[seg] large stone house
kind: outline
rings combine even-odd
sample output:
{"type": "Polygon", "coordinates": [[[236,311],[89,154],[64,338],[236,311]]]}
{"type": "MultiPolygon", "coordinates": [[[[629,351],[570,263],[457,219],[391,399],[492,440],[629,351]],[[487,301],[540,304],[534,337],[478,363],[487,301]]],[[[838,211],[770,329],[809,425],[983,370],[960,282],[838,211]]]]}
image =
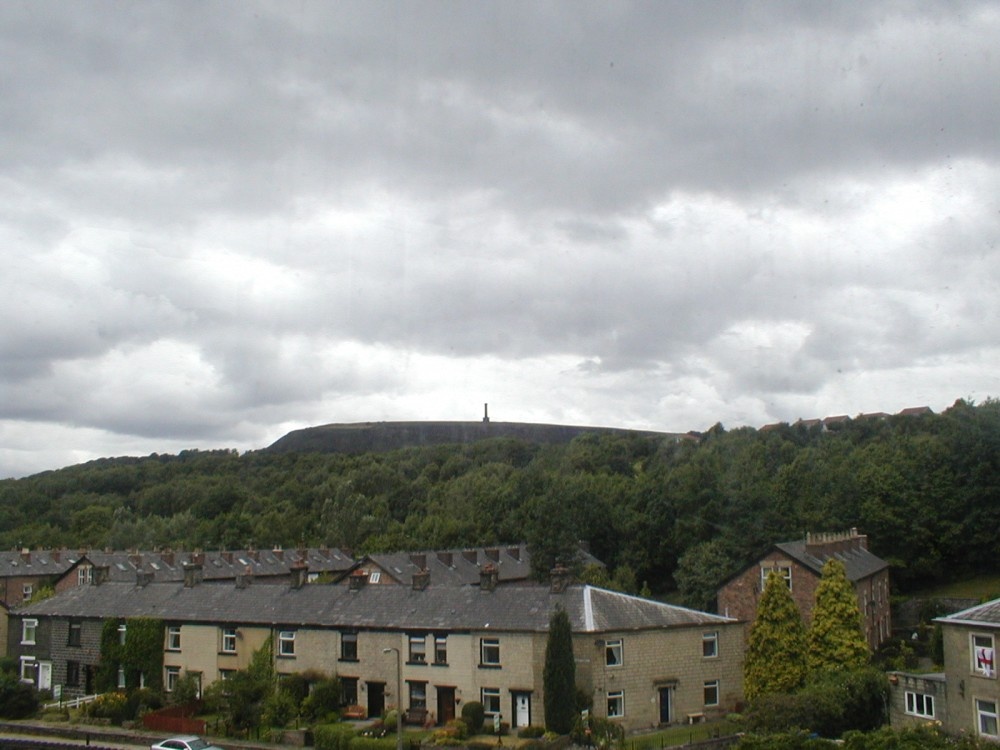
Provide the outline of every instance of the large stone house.
{"type": "Polygon", "coordinates": [[[811,622],[816,590],[820,580],[823,566],[828,559],[836,558],[844,564],[846,574],[856,593],[864,630],[870,648],[874,651],[891,637],[889,564],[869,551],[867,537],[852,529],[843,533],[808,533],[805,539],[775,544],[767,554],[726,581],[717,592],[717,608],[720,613],[751,624],[756,618],[757,607],[767,576],[774,570],[785,579],[806,626],[811,622]]]}
{"type": "Polygon", "coordinates": [[[414,576],[410,585],[367,585],[367,576],[355,576],[350,586],[306,584],[307,568],[300,565],[290,586],[261,586],[244,577],[231,584],[201,582],[197,565],[189,565],[184,583],[108,582],[74,588],[12,613],[7,645],[20,663],[22,678],[46,688],[61,684],[66,695],[93,689],[105,621],[115,621],[122,638],[127,639],[130,618],[153,617],[164,623],[162,682],[169,691],[184,672],[197,675],[204,686],[248,665],[253,653],[271,638],[277,673],[322,673],[340,679],[346,703],[363,706],[369,715],[380,715],[390,706],[402,705],[409,720],[443,723],[460,712],[463,702],[476,701],[514,727],[543,723],[543,665],[550,617],[558,607],[567,611],[572,627],[578,686],[593,698],[593,715],[612,718],[629,731],[723,715],[735,709],[742,700],[743,626],[735,620],[571,582],[558,574],[550,584],[499,585],[495,568],[485,565],[478,586],[434,585],[426,571],[414,576]]]}
{"type": "Polygon", "coordinates": [[[996,650],[1000,635],[1000,598],[934,620],[941,627],[944,663],[944,673],[918,674],[900,672],[890,673],[890,717],[893,725],[900,726],[912,723],[940,722],[943,730],[952,735],[973,734],[996,741],[1000,739],[1000,684],[997,673],[996,650]]]}

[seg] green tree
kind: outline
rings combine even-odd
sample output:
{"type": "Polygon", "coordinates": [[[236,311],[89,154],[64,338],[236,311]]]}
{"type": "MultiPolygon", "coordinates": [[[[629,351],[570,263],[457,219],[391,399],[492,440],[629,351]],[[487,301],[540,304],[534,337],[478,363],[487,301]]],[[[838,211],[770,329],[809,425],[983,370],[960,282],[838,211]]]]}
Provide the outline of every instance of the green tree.
{"type": "Polygon", "coordinates": [[[748,700],[770,693],[785,693],[794,691],[802,685],[806,674],[805,654],[806,650],[806,633],[800,614],[792,598],[784,578],[773,570],[768,577],[758,605],[757,615],[749,635],[744,665],[744,693],[748,700]]]}
{"type": "Polygon", "coordinates": [[[823,566],[821,579],[817,589],[812,621],[807,637],[807,665],[810,672],[831,669],[855,670],[865,666],[869,660],[869,651],[861,625],[861,616],[855,594],[847,578],[843,562],[831,557],[823,566]]]}
{"type": "Polygon", "coordinates": [[[566,734],[571,731],[576,713],[575,700],[575,661],[573,651],[571,625],[566,611],[560,607],[555,611],[550,619],[543,674],[544,698],[544,715],[546,728],[559,734],[566,734]]]}

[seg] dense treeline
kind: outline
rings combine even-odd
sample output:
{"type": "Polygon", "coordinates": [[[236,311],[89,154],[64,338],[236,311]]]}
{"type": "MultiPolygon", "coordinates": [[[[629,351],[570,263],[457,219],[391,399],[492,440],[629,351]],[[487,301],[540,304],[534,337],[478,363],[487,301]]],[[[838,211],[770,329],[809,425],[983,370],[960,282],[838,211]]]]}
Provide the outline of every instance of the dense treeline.
{"type": "Polygon", "coordinates": [[[992,567],[1000,545],[1000,401],[977,404],[960,401],[942,414],[855,420],[820,428],[795,425],[764,431],[713,427],[698,441],[587,435],[559,447],[505,439],[359,455],[192,452],[130,459],[106,459],[20,479],[0,481],[0,543],[1,547],[230,548],[326,544],[359,552],[469,546],[525,540],[534,545],[543,564],[580,539],[589,543],[593,554],[659,592],[679,588],[689,604],[706,607],[717,584],[776,541],[800,538],[807,530],[830,531],[855,527],[868,535],[873,551],[894,563],[895,585],[902,589],[955,578],[992,567]]]}

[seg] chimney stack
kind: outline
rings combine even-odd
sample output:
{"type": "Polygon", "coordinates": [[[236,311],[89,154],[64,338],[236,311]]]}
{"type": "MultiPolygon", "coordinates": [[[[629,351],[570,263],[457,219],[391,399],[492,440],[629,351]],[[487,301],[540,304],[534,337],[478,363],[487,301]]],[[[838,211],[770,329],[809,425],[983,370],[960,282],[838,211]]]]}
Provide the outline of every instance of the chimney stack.
{"type": "Polygon", "coordinates": [[[450,568],[453,564],[453,553],[441,551],[436,553],[438,558],[441,563],[450,568]]]}
{"type": "Polygon", "coordinates": [[[284,550],[280,546],[276,545],[272,550],[272,554],[280,561],[284,562],[284,550]]]}
{"type": "Polygon", "coordinates": [[[252,567],[248,564],[242,573],[236,575],[235,584],[237,589],[244,589],[249,587],[253,580],[254,576],[252,567]]]}
{"type": "Polygon", "coordinates": [[[480,589],[487,591],[494,591],[498,583],[499,575],[497,567],[492,563],[488,563],[480,568],[480,589]]]}
{"type": "Polygon", "coordinates": [[[98,566],[96,564],[93,568],[93,585],[100,585],[108,581],[109,575],[109,566],[105,565],[98,566]]]}
{"type": "Polygon", "coordinates": [[[144,587],[153,581],[154,577],[153,573],[149,571],[137,570],[136,575],[136,585],[139,587],[144,587]]]}
{"type": "Polygon", "coordinates": [[[184,584],[185,588],[191,588],[201,583],[203,579],[203,565],[192,562],[187,562],[183,564],[184,584]]]}
{"type": "Polygon", "coordinates": [[[427,563],[426,554],[412,554],[409,556],[410,562],[418,568],[418,570],[422,570],[427,567],[427,563]]]}
{"type": "Polygon", "coordinates": [[[412,589],[416,591],[422,591],[426,589],[430,581],[430,573],[426,568],[413,574],[412,579],[412,589]]]}
{"type": "Polygon", "coordinates": [[[292,587],[295,589],[300,589],[308,581],[308,565],[304,562],[300,560],[294,562],[290,567],[292,578],[292,587]]]}
{"type": "Polygon", "coordinates": [[[368,580],[368,572],[358,569],[353,571],[349,577],[349,590],[354,591],[358,591],[365,586],[368,580]]]}

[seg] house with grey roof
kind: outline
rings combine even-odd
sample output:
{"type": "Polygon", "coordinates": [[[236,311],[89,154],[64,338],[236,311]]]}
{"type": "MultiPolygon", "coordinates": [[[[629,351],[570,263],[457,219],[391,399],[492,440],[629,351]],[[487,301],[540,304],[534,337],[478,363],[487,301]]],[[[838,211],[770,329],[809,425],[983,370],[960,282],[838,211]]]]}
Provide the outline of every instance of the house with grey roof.
{"type": "Polygon", "coordinates": [[[811,622],[816,589],[819,583],[823,566],[829,559],[836,558],[844,564],[847,577],[855,591],[862,616],[862,624],[870,648],[874,651],[891,637],[889,563],[869,551],[867,537],[853,528],[846,532],[808,533],[804,539],[775,544],[769,552],[724,582],[717,592],[717,608],[719,612],[750,624],[755,620],[758,603],[768,575],[773,569],[785,580],[806,625],[811,622]]]}
{"type": "MultiPolygon", "coordinates": [[[[360,560],[357,569],[368,575],[368,584],[398,584],[409,585],[412,575],[425,572],[435,584],[456,585],[479,585],[482,566],[493,565],[499,583],[505,584],[530,582],[532,573],[531,551],[526,543],[430,551],[375,553],[366,556],[360,560]]],[[[582,547],[578,553],[578,562],[582,568],[593,564],[602,568],[604,564],[582,547]]]]}
{"type": "Polygon", "coordinates": [[[9,607],[13,608],[30,599],[41,587],[54,584],[73,564],[80,557],[80,553],[72,553],[65,550],[34,550],[26,548],[12,551],[0,551],[0,601],[9,607]]]}
{"type": "Polygon", "coordinates": [[[7,645],[20,662],[22,679],[62,686],[66,695],[92,688],[100,659],[100,634],[110,620],[126,640],[133,618],[155,618],[163,627],[163,672],[155,678],[169,691],[184,672],[196,675],[204,686],[249,665],[252,654],[271,639],[278,674],[321,673],[340,679],[346,703],[361,705],[369,715],[380,715],[389,707],[401,706],[409,720],[441,724],[458,714],[464,702],[481,701],[490,715],[514,727],[543,724],[543,667],[549,620],[558,607],[570,616],[579,687],[593,699],[593,715],[614,719],[629,731],[697,720],[733,712],[742,701],[743,626],[736,620],[572,582],[559,570],[549,584],[499,585],[493,566],[484,566],[478,585],[434,584],[431,577],[418,572],[408,585],[373,585],[366,576],[353,576],[351,586],[307,584],[308,566],[298,565],[290,585],[261,585],[248,575],[228,584],[204,583],[196,564],[188,563],[186,581],[158,583],[142,577],[131,583],[95,580],[93,585],[75,587],[12,613],[7,645]]]}

